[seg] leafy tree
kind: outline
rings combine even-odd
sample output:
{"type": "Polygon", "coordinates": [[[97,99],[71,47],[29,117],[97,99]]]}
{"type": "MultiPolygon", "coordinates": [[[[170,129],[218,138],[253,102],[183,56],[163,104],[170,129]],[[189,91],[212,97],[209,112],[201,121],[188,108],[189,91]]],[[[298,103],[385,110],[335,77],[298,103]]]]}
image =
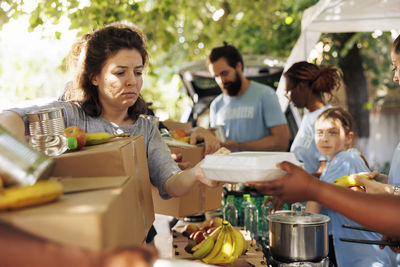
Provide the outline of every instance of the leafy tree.
{"type": "MultiPolygon", "coordinates": [[[[161,85],[173,81],[181,63],[197,59],[204,59],[212,47],[222,45],[223,40],[236,46],[245,54],[264,54],[283,57],[288,56],[300,32],[300,28],[302,11],[317,2],[317,0],[262,0],[244,1],[234,0],[230,1],[212,0],[205,1],[187,0],[153,0],[145,1],[123,0],[92,0],[88,1],[70,0],[40,0],[30,14],[30,30],[40,27],[47,21],[57,24],[62,16],[68,16],[72,23],[71,28],[80,30],[83,34],[109,22],[124,21],[135,23],[146,35],[151,56],[150,75],[142,92],[146,100],[152,102],[155,108],[163,108],[172,113],[172,110],[180,110],[180,102],[185,100],[184,88],[181,84],[177,101],[171,101],[162,90],[161,85]]],[[[11,17],[15,18],[24,13],[21,8],[24,1],[4,0],[0,9],[0,25],[7,22],[11,17]]],[[[60,31],[55,33],[56,38],[62,38],[60,31]]],[[[179,117],[179,112],[171,115],[175,118],[179,117]]]]}

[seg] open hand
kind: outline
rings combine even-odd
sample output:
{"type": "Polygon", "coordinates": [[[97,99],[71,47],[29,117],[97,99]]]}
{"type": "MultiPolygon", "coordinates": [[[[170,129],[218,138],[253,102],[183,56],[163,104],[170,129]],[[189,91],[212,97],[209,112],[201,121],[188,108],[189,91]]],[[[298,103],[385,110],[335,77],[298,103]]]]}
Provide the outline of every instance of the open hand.
{"type": "Polygon", "coordinates": [[[201,127],[196,127],[193,131],[190,136],[190,144],[194,145],[199,141],[204,141],[205,149],[205,154],[211,154],[217,151],[221,146],[220,141],[208,130],[201,127]]]}
{"type": "Polygon", "coordinates": [[[296,202],[310,200],[314,199],[317,192],[315,185],[319,180],[301,168],[289,162],[284,161],[278,164],[277,167],[287,172],[284,176],[273,180],[258,182],[249,182],[245,184],[252,187],[253,187],[263,194],[268,195],[279,198],[280,199],[275,201],[296,202]]]}
{"type": "MultiPolygon", "coordinates": [[[[359,175],[356,175],[354,176],[357,181],[363,184],[365,188],[367,193],[378,194],[392,194],[393,188],[393,186],[391,185],[386,184],[378,182],[374,180],[370,180],[366,179],[359,175]]],[[[368,175],[364,173],[362,174],[368,176],[368,175]]],[[[371,179],[372,177],[369,176],[371,179]]]]}

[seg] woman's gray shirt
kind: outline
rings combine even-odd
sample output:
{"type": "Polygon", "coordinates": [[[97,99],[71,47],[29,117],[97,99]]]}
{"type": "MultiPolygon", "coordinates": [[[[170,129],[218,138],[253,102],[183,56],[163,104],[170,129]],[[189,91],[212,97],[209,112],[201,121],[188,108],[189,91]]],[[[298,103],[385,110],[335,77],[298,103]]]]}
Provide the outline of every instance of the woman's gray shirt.
{"type": "Polygon", "coordinates": [[[13,108],[8,110],[18,113],[23,119],[25,123],[26,134],[28,134],[29,129],[28,125],[27,112],[36,111],[40,109],[58,107],[63,108],[64,114],[64,118],[66,127],[73,126],[77,126],[81,128],[86,132],[106,132],[114,134],[119,133],[128,133],[133,136],[142,135],[144,139],[151,183],[158,188],[160,196],[165,199],[170,198],[163,188],[163,185],[170,176],[181,170],[171,157],[169,148],[162,139],[159,131],[153,122],[143,117],[139,117],[134,124],[127,126],[119,126],[100,117],[93,117],[86,114],[78,104],[72,102],[56,101],[43,106],[35,106],[24,108],[13,108]]]}

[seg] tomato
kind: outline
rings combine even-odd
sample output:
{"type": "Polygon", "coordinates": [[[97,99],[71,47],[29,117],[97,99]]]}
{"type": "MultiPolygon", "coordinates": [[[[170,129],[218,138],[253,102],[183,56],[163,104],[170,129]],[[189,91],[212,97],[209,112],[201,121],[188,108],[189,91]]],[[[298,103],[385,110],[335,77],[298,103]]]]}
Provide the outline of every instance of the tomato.
{"type": "Polygon", "coordinates": [[[171,137],[175,139],[179,139],[187,136],[186,132],[182,129],[178,129],[171,132],[171,137]]]}

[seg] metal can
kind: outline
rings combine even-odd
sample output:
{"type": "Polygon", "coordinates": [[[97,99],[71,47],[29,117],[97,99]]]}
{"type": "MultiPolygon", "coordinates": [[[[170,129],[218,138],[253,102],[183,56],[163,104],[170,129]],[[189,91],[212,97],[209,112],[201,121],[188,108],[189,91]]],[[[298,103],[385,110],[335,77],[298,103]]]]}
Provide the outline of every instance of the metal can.
{"type": "Polygon", "coordinates": [[[14,136],[1,126],[0,127],[0,175],[5,185],[13,185],[15,184],[24,186],[35,184],[37,180],[48,178],[50,176],[55,164],[54,160],[48,158],[43,154],[33,149],[25,142],[14,136]]]}
{"type": "Polygon", "coordinates": [[[57,156],[63,153],[68,150],[68,145],[67,140],[62,134],[65,128],[63,112],[62,108],[50,108],[48,109],[40,109],[40,110],[27,113],[29,124],[29,135],[30,133],[29,141],[30,145],[35,149],[42,152],[48,156],[57,156]]]}

